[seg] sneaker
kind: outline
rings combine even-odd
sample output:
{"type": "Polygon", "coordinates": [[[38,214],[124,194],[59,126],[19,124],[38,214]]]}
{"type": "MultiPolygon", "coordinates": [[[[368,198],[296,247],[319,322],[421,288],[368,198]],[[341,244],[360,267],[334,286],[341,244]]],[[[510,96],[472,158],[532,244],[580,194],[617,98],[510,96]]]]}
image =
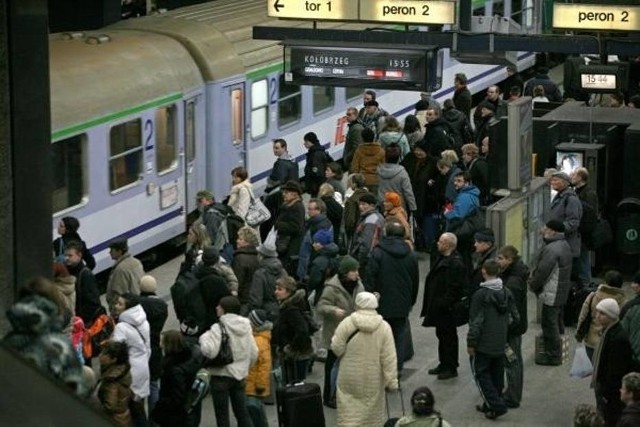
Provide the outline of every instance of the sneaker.
{"type": "Polygon", "coordinates": [[[492,410],[488,410],[490,411],[485,412],[485,418],[493,420],[507,413],[507,410],[498,411],[492,410]]]}
{"type": "Polygon", "coordinates": [[[457,371],[458,370],[443,370],[437,375],[437,379],[440,380],[445,380],[457,377],[458,376],[457,371]]]}
{"type": "Polygon", "coordinates": [[[442,365],[439,365],[436,367],[428,370],[428,374],[431,375],[437,375],[441,373],[444,369],[442,365]]]}

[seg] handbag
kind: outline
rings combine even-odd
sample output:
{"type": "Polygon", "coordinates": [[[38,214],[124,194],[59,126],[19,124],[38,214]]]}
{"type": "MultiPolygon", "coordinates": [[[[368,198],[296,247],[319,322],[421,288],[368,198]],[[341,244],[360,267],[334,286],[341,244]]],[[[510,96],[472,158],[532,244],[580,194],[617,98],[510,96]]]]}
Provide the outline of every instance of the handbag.
{"type": "Polygon", "coordinates": [[[204,367],[221,367],[233,363],[234,359],[229,338],[223,323],[219,322],[218,324],[221,332],[221,337],[220,348],[217,356],[212,359],[206,358],[204,363],[204,367]]]}
{"type": "Polygon", "coordinates": [[[250,191],[250,204],[246,215],[244,219],[247,225],[254,227],[258,226],[271,218],[271,213],[260,199],[255,197],[252,190],[248,190],[250,191]]]}

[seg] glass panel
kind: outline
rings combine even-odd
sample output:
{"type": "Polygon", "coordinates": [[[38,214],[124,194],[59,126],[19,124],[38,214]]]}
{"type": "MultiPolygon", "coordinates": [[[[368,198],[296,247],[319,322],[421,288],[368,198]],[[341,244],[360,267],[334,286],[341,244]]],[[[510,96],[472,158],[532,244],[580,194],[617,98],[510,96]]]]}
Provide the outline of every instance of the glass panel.
{"type": "Polygon", "coordinates": [[[232,141],[234,145],[244,143],[244,119],[244,93],[243,89],[237,88],[239,89],[233,89],[231,93],[231,125],[232,141]]]}
{"type": "Polygon", "coordinates": [[[192,162],[195,158],[195,154],[196,149],[195,140],[196,131],[195,124],[195,101],[187,101],[185,109],[185,142],[186,150],[187,162],[192,162]]]}
{"type": "Polygon", "coordinates": [[[266,134],[268,125],[267,118],[268,89],[267,80],[264,79],[251,84],[251,138],[256,139],[266,134]]]}
{"type": "Polygon", "coordinates": [[[262,108],[258,109],[251,112],[251,136],[254,140],[266,134],[267,128],[267,107],[262,108]]]}
{"type": "Polygon", "coordinates": [[[346,99],[349,100],[353,100],[356,98],[361,98],[364,91],[360,88],[348,87],[346,89],[346,99]]]}
{"type": "Polygon", "coordinates": [[[80,204],[85,193],[84,184],[84,171],[85,167],[83,153],[84,143],[86,139],[86,135],[78,135],[52,144],[53,160],[53,187],[52,198],[53,212],[55,213],[76,205],[80,204]]]}
{"type": "Polygon", "coordinates": [[[109,164],[110,186],[110,191],[113,191],[137,181],[142,173],[142,151],[143,153],[141,130],[141,119],[137,119],[112,127],[110,131],[110,157],[109,164]]]}
{"type": "Polygon", "coordinates": [[[284,75],[281,75],[279,81],[278,117],[278,125],[281,127],[299,120],[301,116],[301,97],[300,86],[288,84],[284,82],[284,75]]]}
{"type": "Polygon", "coordinates": [[[156,153],[156,169],[158,173],[164,172],[177,166],[176,117],[176,105],[156,109],[155,117],[156,153]]]}
{"type": "Polygon", "coordinates": [[[335,90],[333,87],[323,86],[313,86],[313,108],[314,114],[317,114],[332,107],[334,105],[335,97],[335,90]]]}
{"type": "Polygon", "coordinates": [[[268,90],[267,81],[268,80],[265,79],[252,83],[251,90],[251,108],[256,109],[261,107],[267,105],[268,95],[268,90]]]}

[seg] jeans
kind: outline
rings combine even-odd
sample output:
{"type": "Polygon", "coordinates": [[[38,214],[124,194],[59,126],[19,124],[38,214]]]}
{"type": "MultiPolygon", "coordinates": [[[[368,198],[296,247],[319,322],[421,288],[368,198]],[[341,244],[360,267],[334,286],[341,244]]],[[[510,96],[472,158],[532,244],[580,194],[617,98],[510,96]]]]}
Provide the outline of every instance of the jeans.
{"type": "Polygon", "coordinates": [[[397,362],[397,369],[398,375],[400,375],[404,364],[406,343],[405,342],[407,334],[406,335],[407,322],[407,318],[394,318],[390,319],[385,319],[391,327],[395,346],[396,350],[397,362]]]}
{"type": "Polygon", "coordinates": [[[504,384],[504,355],[491,356],[477,351],[474,357],[470,357],[470,361],[472,372],[481,394],[486,405],[490,410],[498,412],[505,412],[507,409],[502,396],[502,391],[504,384]]]}
{"type": "Polygon", "coordinates": [[[521,343],[522,339],[521,335],[516,335],[508,338],[508,344],[514,352],[515,360],[510,362],[505,359],[505,369],[507,384],[504,394],[504,400],[512,403],[519,404],[522,398],[523,384],[523,363],[521,347],[521,343]]]}
{"type": "Polygon", "coordinates": [[[327,352],[326,360],[324,366],[324,378],[323,397],[323,401],[327,402],[330,400],[335,399],[336,395],[336,385],[331,379],[331,374],[333,367],[337,360],[337,357],[333,351],[329,349],[327,352]]]}
{"type": "Polygon", "coordinates": [[[160,384],[159,379],[150,381],[150,393],[148,397],[147,396],[147,401],[148,413],[151,414],[159,398],[160,384]]]}
{"type": "Polygon", "coordinates": [[[579,257],[573,259],[572,271],[575,271],[575,275],[583,285],[588,286],[592,282],[591,267],[590,252],[588,248],[582,242],[579,257]]]}
{"type": "Polygon", "coordinates": [[[230,399],[233,412],[236,418],[238,427],[253,427],[246,408],[245,381],[225,376],[211,376],[210,385],[217,425],[219,427],[230,427],[229,408],[229,401],[230,399]]]}
{"type": "Polygon", "coordinates": [[[438,339],[438,353],[440,365],[447,370],[455,371],[459,365],[458,362],[458,342],[457,329],[455,324],[442,323],[444,324],[437,325],[435,329],[436,335],[438,339]]]}
{"type": "Polygon", "coordinates": [[[559,327],[559,316],[561,307],[549,306],[543,303],[541,317],[541,325],[544,344],[545,353],[552,358],[561,358],[561,345],[559,327]]]}

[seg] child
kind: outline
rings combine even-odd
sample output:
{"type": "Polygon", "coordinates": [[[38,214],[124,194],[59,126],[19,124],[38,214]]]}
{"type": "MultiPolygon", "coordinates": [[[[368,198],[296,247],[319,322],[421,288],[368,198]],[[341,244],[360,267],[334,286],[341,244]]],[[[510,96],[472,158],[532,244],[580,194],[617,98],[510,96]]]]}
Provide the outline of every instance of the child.
{"type": "Polygon", "coordinates": [[[271,370],[272,363],[271,356],[271,331],[273,326],[271,322],[267,320],[267,315],[265,311],[260,309],[250,311],[249,316],[253,331],[253,335],[259,351],[258,359],[256,363],[252,366],[246,379],[245,392],[247,396],[247,407],[251,418],[255,427],[264,427],[268,426],[263,405],[263,399],[269,397],[271,392],[270,388],[271,370]]]}

